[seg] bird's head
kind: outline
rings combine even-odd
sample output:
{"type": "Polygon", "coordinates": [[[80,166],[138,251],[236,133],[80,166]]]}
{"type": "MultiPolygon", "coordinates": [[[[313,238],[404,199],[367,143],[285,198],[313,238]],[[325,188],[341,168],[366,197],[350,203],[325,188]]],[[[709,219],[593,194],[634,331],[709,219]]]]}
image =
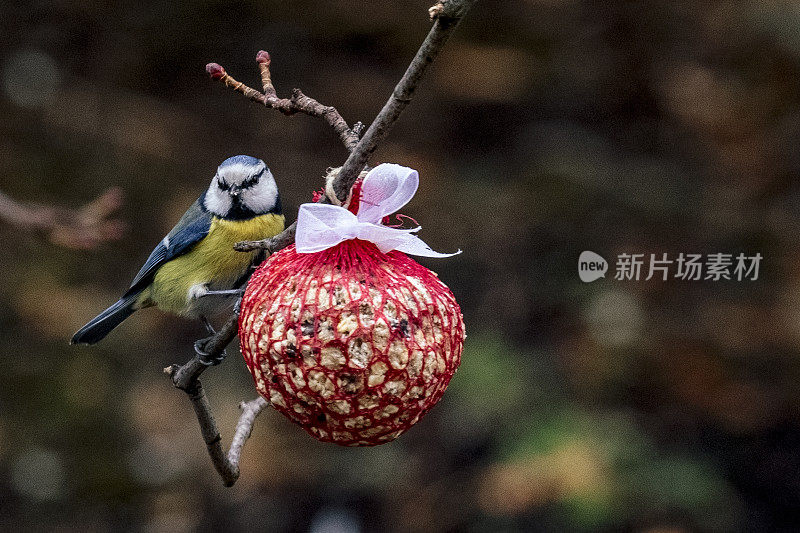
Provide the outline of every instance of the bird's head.
{"type": "Polygon", "coordinates": [[[218,217],[230,219],[245,219],[267,213],[281,213],[281,207],[279,195],[276,183],[269,169],[262,160],[250,156],[238,155],[227,159],[221,163],[203,199],[204,205],[207,210],[218,217]]]}

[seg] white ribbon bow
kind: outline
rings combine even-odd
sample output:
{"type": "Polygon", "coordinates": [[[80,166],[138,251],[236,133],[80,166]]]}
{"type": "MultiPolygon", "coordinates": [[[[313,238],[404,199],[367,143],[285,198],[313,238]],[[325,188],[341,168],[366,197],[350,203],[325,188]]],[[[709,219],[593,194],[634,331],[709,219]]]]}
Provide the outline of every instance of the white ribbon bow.
{"type": "Polygon", "coordinates": [[[305,203],[300,206],[295,237],[297,253],[314,253],[330,248],[346,240],[359,239],[373,242],[383,254],[394,249],[412,255],[431,257],[449,257],[462,252],[447,254],[434,251],[424,242],[413,234],[422,228],[402,229],[381,225],[382,218],[397,211],[409,202],[418,188],[419,178],[416,170],[396,164],[381,164],[370,171],[363,180],[358,215],[354,214],[342,207],[317,203],[305,203]]]}

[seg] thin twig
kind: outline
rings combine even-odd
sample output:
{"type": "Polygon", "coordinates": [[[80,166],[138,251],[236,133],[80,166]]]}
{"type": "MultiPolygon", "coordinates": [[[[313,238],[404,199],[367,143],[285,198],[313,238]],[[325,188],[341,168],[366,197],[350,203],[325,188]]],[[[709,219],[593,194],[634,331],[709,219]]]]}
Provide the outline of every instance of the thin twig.
{"type": "Polygon", "coordinates": [[[248,402],[240,402],[239,407],[242,412],[238,421],[230,447],[227,456],[228,463],[236,466],[238,477],[238,467],[243,446],[251,434],[255,420],[260,413],[268,406],[268,402],[261,396],[248,402]]]}
{"type": "Polygon", "coordinates": [[[72,209],[40,204],[18,202],[0,191],[0,218],[9,224],[25,230],[44,234],[53,243],[67,248],[78,249],[91,249],[104,242],[121,239],[126,226],[120,219],[113,218],[113,214],[119,209],[123,201],[122,190],[118,187],[113,187],[79,209],[72,209]]]}
{"type": "Polygon", "coordinates": [[[262,81],[263,92],[266,97],[277,97],[277,94],[271,80],[271,73],[270,68],[271,62],[271,58],[268,52],[262,50],[257,53],[256,60],[258,63],[262,81]]]}
{"type": "Polygon", "coordinates": [[[464,15],[477,0],[449,0],[436,5],[431,15],[436,18],[433,26],[387,102],[348,157],[341,169],[333,185],[337,197],[342,201],[346,199],[360,172],[379,143],[384,139],[395,123],[401,113],[410,102],[417,86],[424,75],[429,65],[433,62],[464,15]]]}
{"type": "Polygon", "coordinates": [[[280,111],[286,115],[290,115],[300,112],[315,117],[321,117],[333,128],[348,151],[352,151],[359,140],[359,132],[349,126],[338,111],[334,107],[321,104],[316,100],[305,95],[298,89],[293,89],[291,98],[279,98],[272,83],[270,70],[271,58],[268,52],[262,50],[257,53],[256,60],[259,66],[264,94],[252,88],[230,76],[223,67],[216,63],[210,63],[206,66],[206,70],[212,79],[220,81],[229,87],[242,94],[250,100],[280,111]]]}
{"type": "Polygon", "coordinates": [[[222,439],[212,412],[210,404],[200,381],[196,379],[186,391],[191,401],[200,425],[201,433],[214,467],[220,475],[226,488],[231,486],[239,479],[240,471],[239,466],[242,448],[251,434],[253,425],[257,417],[267,405],[267,401],[260,397],[249,402],[241,402],[239,407],[242,411],[236,427],[229,451],[226,455],[222,447],[222,439]]]}
{"type": "Polygon", "coordinates": [[[249,252],[259,250],[266,250],[269,255],[288,246],[293,243],[296,229],[296,222],[294,222],[279,234],[273,237],[261,240],[253,241],[242,241],[235,244],[233,249],[239,252],[249,252]]]}

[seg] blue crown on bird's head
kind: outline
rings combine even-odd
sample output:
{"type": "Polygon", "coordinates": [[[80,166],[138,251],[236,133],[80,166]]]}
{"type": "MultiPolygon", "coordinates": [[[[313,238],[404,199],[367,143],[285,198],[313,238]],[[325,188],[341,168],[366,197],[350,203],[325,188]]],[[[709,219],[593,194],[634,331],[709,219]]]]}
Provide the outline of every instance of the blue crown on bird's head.
{"type": "Polygon", "coordinates": [[[257,158],[251,156],[245,155],[237,155],[228,158],[222,162],[219,166],[219,168],[222,168],[234,165],[251,166],[258,166],[265,163],[263,161],[257,158]]]}

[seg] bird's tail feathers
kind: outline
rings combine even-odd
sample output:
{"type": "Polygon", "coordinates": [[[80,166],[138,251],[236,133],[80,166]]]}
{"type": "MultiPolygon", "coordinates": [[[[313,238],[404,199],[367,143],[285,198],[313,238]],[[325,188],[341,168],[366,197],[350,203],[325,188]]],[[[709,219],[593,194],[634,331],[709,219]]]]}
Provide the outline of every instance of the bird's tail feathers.
{"type": "Polygon", "coordinates": [[[138,294],[135,294],[124,297],[108,308],[97,316],[75,333],[69,344],[94,344],[100,341],[112,330],[133,313],[136,309],[135,304],[138,294]]]}

